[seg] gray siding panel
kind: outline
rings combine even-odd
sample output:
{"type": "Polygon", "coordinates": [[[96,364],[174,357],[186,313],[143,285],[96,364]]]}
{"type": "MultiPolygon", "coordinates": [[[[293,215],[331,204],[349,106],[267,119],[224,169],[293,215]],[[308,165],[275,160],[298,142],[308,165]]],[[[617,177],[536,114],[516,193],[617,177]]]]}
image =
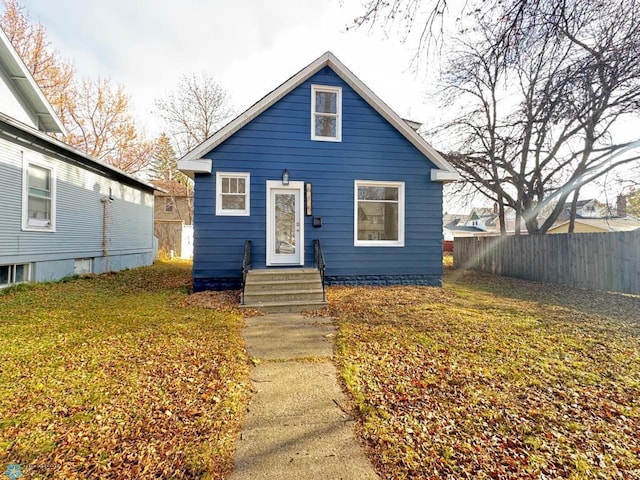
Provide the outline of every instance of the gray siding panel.
{"type": "MultiPolygon", "coordinates": [[[[34,151],[24,151],[26,155],[55,169],[56,185],[56,232],[22,231],[22,218],[23,148],[4,138],[0,138],[0,205],[3,213],[0,217],[0,264],[34,262],[31,275],[34,280],[54,280],[73,273],[73,258],[98,258],[103,256],[104,230],[106,225],[106,243],[111,265],[135,266],[151,263],[154,256],[153,217],[153,194],[128,186],[52,155],[47,155],[34,151]],[[113,202],[103,202],[111,194],[113,202]]],[[[101,261],[94,261],[95,271],[104,271],[101,261]]]]}

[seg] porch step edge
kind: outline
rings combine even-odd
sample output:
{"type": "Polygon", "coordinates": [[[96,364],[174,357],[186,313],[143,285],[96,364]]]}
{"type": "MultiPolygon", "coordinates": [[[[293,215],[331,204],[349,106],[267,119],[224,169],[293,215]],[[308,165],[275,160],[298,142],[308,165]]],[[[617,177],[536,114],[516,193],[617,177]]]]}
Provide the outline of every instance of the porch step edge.
{"type": "Polygon", "coordinates": [[[278,302],[273,302],[258,304],[251,304],[239,305],[239,309],[252,309],[259,310],[271,313],[299,312],[303,310],[316,310],[321,309],[327,306],[329,302],[323,301],[302,301],[300,302],[288,302],[284,303],[278,302]]]}
{"type": "Polygon", "coordinates": [[[245,286],[253,285],[252,286],[276,285],[299,284],[316,284],[319,280],[316,278],[290,279],[288,280],[274,280],[262,279],[258,280],[248,277],[245,286]]]}
{"type": "Polygon", "coordinates": [[[323,290],[321,286],[315,288],[299,289],[282,290],[260,291],[262,290],[255,291],[251,291],[251,289],[245,288],[245,296],[249,295],[259,297],[267,297],[271,295],[289,295],[310,294],[323,293],[323,290]]]}
{"type": "Polygon", "coordinates": [[[303,267],[299,268],[273,268],[267,268],[253,269],[248,271],[248,275],[258,275],[263,276],[275,275],[281,273],[291,274],[294,273],[306,274],[313,273],[317,273],[319,269],[303,267]]]}

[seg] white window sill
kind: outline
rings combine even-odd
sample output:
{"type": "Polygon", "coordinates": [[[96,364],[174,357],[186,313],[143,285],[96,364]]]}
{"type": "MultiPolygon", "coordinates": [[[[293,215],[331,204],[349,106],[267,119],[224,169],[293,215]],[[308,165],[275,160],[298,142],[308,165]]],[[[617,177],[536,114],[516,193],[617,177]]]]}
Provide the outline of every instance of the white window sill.
{"type": "Polygon", "coordinates": [[[386,242],[374,241],[368,242],[361,241],[353,243],[355,247],[403,247],[405,246],[403,242],[386,242]]]}
{"type": "Polygon", "coordinates": [[[250,216],[250,213],[248,212],[241,211],[237,212],[229,211],[222,211],[220,212],[216,212],[216,216],[250,216]]]}

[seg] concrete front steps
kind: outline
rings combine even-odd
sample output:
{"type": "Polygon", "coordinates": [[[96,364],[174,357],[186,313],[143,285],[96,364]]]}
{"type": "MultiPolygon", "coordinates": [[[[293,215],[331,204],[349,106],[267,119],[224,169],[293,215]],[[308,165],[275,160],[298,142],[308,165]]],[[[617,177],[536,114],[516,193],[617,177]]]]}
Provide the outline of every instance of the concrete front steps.
{"type": "Polygon", "coordinates": [[[250,270],[247,274],[244,295],[244,303],[240,308],[249,308],[269,312],[298,312],[304,310],[314,310],[322,308],[328,304],[323,299],[323,293],[321,277],[318,269],[308,268],[289,268],[283,269],[277,268],[275,269],[266,269],[250,270]]]}

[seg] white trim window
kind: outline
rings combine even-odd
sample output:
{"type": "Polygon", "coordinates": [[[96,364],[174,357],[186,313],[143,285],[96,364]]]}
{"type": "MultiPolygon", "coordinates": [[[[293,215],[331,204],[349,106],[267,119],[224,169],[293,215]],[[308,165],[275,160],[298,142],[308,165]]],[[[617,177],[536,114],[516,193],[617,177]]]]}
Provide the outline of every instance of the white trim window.
{"type": "Polygon", "coordinates": [[[250,216],[250,173],[216,172],[216,215],[237,216],[250,216]]]}
{"type": "Polygon", "coordinates": [[[342,91],[341,87],[311,85],[311,139],[318,141],[332,141],[341,142],[342,99],[341,95],[342,91]]]}
{"type": "Polygon", "coordinates": [[[30,158],[25,158],[23,170],[23,199],[22,226],[23,230],[42,231],[46,231],[51,232],[55,231],[56,205],[56,173],[54,167],[41,162],[35,161],[30,158]]]}
{"type": "Polygon", "coordinates": [[[354,246],[383,246],[400,247],[404,246],[404,182],[361,181],[356,179],[355,184],[354,207],[354,246]]]}
{"type": "Polygon", "coordinates": [[[0,288],[15,284],[28,282],[30,278],[30,264],[13,264],[11,265],[0,265],[0,288]]]}

